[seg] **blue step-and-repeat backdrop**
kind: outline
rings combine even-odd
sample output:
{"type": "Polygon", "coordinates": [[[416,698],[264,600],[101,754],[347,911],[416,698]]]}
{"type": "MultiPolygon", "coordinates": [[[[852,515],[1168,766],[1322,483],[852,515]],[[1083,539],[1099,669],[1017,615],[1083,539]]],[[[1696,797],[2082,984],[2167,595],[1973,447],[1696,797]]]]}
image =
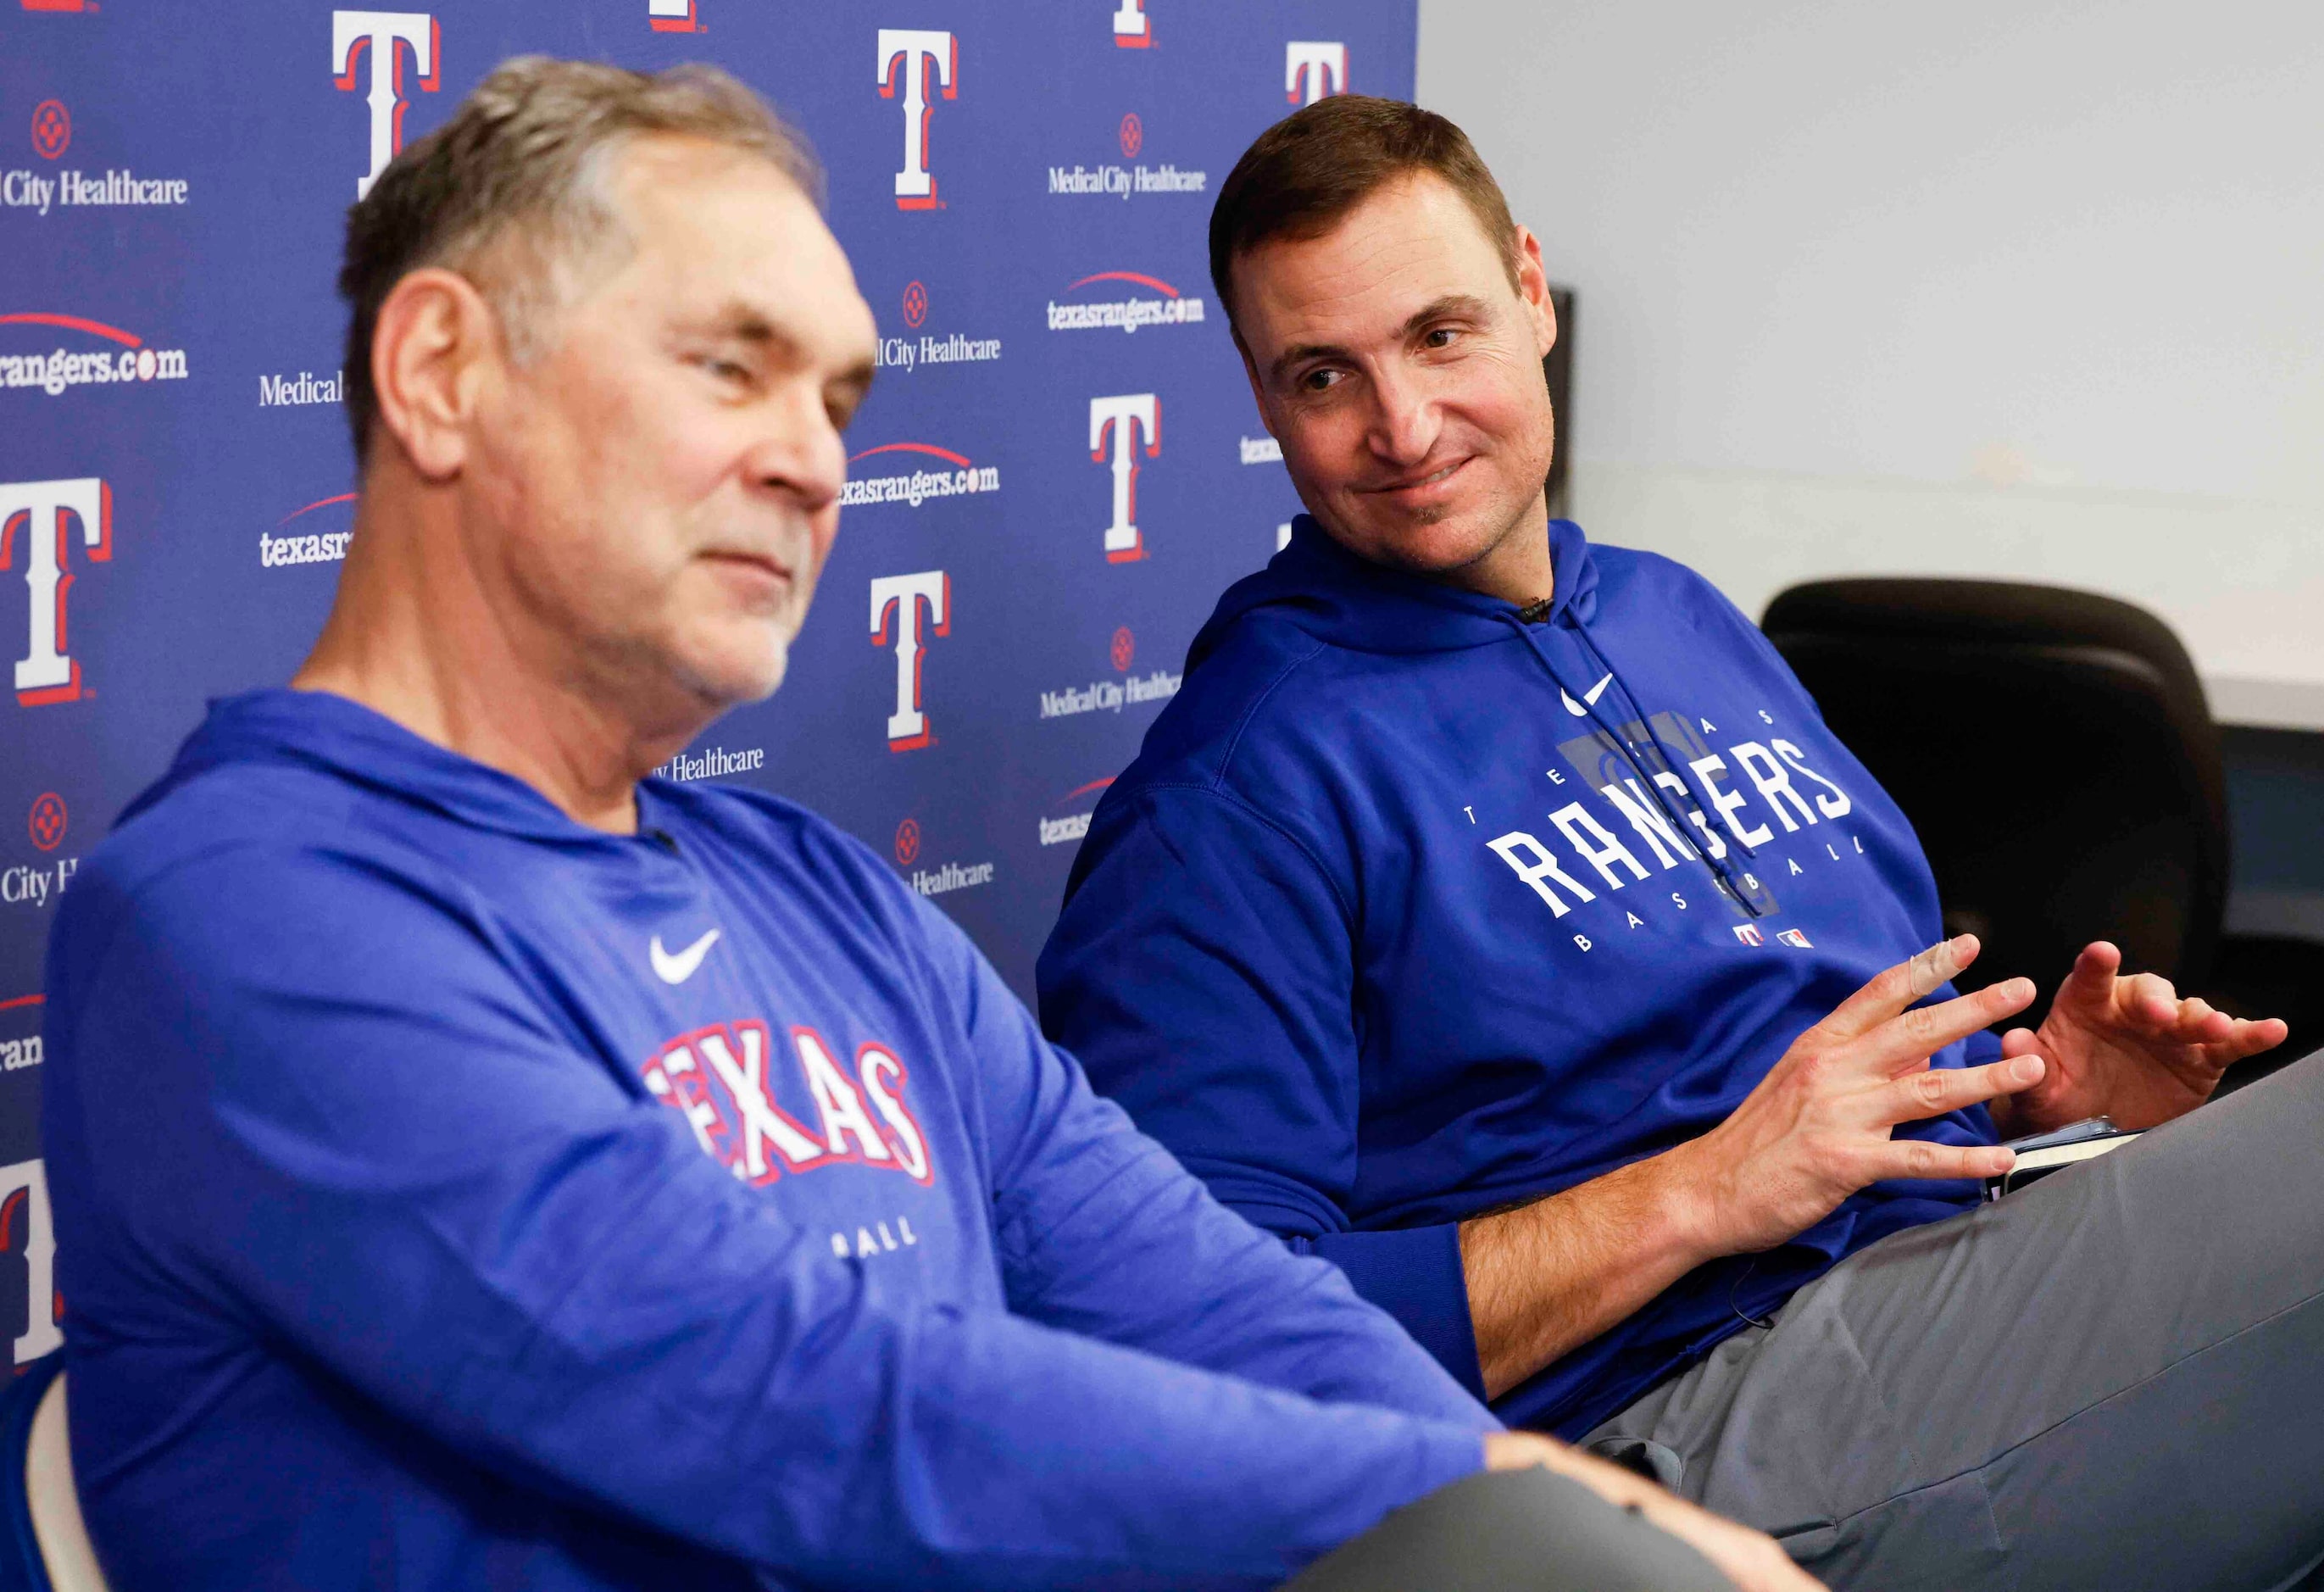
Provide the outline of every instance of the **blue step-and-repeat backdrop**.
{"type": "Polygon", "coordinates": [[[0,0],[0,1322],[18,1364],[56,1347],[50,1226],[36,1132],[43,943],[77,861],[165,762],[211,697],[287,678],[318,630],[352,525],[352,459],[338,402],[344,314],[332,292],[345,209],[394,151],[433,126],[501,59],[529,51],[650,67],[706,59],[759,88],[810,135],[829,171],[831,219],[881,325],[883,369],[849,440],[853,462],[840,538],[780,695],[721,722],[667,773],[765,786],[807,802],[872,843],[969,930],[1022,994],[1092,806],[1177,685],[1185,648],[1222,589],[1269,558],[1297,503],[1250,397],[1205,270],[1204,230],[1214,190],[1250,139],[1295,105],[1344,89],[1410,97],[1416,0],[436,0],[425,9],[344,9],[314,0],[0,0]]]}

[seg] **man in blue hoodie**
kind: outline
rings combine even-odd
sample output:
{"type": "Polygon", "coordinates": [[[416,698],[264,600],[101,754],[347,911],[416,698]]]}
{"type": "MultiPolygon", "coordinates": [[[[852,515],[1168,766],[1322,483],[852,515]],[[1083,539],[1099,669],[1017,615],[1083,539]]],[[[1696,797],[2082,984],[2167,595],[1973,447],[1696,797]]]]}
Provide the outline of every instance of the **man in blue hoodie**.
{"type": "Polygon", "coordinates": [[[1046,1028],[1231,1208],[1342,1269],[1509,1421],[1594,1440],[1790,1544],[1841,1585],[2266,1585],[2324,1554],[2324,1454],[2314,1354],[2324,1347],[2324,1208],[2298,1174],[2324,1125],[2324,1068],[2304,1067],[1974,1217],[1982,1178],[2011,1163],[1997,1140],[2106,1112],[2139,1129],[2186,1115],[2231,1062],[2282,1041],[2282,1023],[2235,1022],[2092,946],[2034,1031],[1986,1034],[2034,998],[2024,979],[1934,1005],[1977,947],[1940,938],[1933,883],[1909,826],[1754,626],[1702,578],[1661,557],[1592,546],[1544,502],[1554,424],[1539,363],[1556,336],[1538,249],[1458,128],[1414,106],[1344,96],[1304,109],[1261,136],[1220,190],[1211,262],[1258,403],[1308,511],[1268,569],[1231,588],[1191,647],[1185,686],[1095,811],[1038,975],[1046,1028]],[[2200,1486],[2150,1455],[2195,1410],[2217,1429],[2200,1486]],[[2241,1514],[2234,1534],[2183,1529],[2190,1508],[2241,1514]]]}
{"type": "MultiPolygon", "coordinates": [[[[60,1237],[74,1465],[89,1529],[115,1587],[162,1589],[1262,1587],[1484,1467],[1552,1466],[1688,1538],[1751,1592],[1806,1586],[1771,1544],[1540,1438],[1508,1432],[1327,1265],[1296,1257],[1218,1206],[1048,1043],[964,938],[860,844],[780,800],[645,778],[729,706],[774,690],[836,529],[844,426],[872,377],[873,321],[817,208],[805,148],[733,79],[522,59],[497,70],[441,129],[401,153],[349,215],[347,397],[363,477],[356,532],[326,632],[291,686],[222,701],[76,879],[51,946],[44,1139],[60,1237]]],[[[1708,1587],[1702,1558],[1563,1481],[1508,1478],[1569,1522],[1524,1586],[1607,1578],[1591,1542],[1655,1560],[1656,1586],[1708,1587]]]]}

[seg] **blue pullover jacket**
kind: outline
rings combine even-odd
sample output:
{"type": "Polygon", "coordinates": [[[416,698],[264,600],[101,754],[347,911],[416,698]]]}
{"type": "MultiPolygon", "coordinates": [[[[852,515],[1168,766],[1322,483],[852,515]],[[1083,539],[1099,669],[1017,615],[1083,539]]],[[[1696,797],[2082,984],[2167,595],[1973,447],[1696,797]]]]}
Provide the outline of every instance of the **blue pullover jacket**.
{"type": "Polygon", "coordinates": [[[635,838],[577,827],[525,784],[435,747],[341,698],[273,690],[224,702],[75,879],[51,940],[43,1133],[60,1244],[74,1456],[87,1518],[115,1589],[1263,1587],[1402,1504],[1479,1467],[1487,1413],[1342,1278],[1227,1213],[1052,1048],[963,935],[863,847],[798,808],[753,793],[647,781],[635,838]]]}
{"type": "MultiPolygon", "coordinates": [[[[1569,1188],[1700,1134],[1729,1114],[1797,1036],[1872,976],[1942,938],[1933,882],[1906,819],[1821,722],[1814,704],[1757,630],[1701,577],[1662,557],[1591,545],[1573,523],[1551,523],[1554,600],[1529,609],[1367,565],[1304,517],[1268,569],[1232,587],[1192,645],[1183,687],[1095,810],[1038,974],[1046,1029],[1231,1208],[1342,1268],[1473,1390],[1482,1393],[1457,1243],[1462,1218],[1569,1188]]],[[[1903,1182],[1868,1188],[1782,1249],[1703,1265],[1628,1319],[1506,1393],[1494,1407],[1508,1421],[1580,1436],[1851,1253],[1888,1234],[1968,1208],[1972,1184],[1903,1182]]],[[[1981,1106],[1899,1131],[1950,1143],[1993,1142],[1981,1106]]],[[[1983,1035],[1934,1059],[1942,1067],[1998,1054],[1983,1035]]]]}

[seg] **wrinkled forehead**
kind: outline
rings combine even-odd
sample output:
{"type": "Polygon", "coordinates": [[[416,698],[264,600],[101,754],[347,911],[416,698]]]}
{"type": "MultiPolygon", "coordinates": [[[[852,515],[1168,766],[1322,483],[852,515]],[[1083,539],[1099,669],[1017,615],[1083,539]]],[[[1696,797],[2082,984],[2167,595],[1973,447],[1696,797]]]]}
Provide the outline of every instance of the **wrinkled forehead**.
{"type": "Polygon", "coordinates": [[[1262,354],[1259,344],[1308,340],[1319,337],[1393,336],[1416,311],[1453,297],[1484,301],[1514,293],[1501,249],[1486,235],[1471,209],[1451,187],[1431,174],[1417,173],[1385,185],[1320,233],[1265,241],[1239,258],[1233,270],[1239,324],[1254,354],[1262,354]]]}
{"type": "Polygon", "coordinates": [[[857,290],[849,261],[809,195],[787,172],[753,153],[695,139],[661,136],[640,139],[621,151],[607,178],[608,197],[629,246],[622,288],[673,316],[701,315],[714,308],[740,305],[780,331],[786,340],[837,366],[854,364],[874,338],[871,313],[857,290]]]}

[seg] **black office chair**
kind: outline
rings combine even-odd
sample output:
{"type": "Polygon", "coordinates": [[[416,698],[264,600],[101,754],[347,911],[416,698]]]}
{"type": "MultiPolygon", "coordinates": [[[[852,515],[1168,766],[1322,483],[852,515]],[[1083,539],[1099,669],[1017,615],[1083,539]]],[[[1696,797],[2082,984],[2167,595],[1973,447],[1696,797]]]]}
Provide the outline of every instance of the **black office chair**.
{"type": "Polygon", "coordinates": [[[1761,626],[1818,701],[1830,725],[1913,819],[1935,875],[1948,932],[1976,932],[1987,949],[1965,986],[2024,974],[2052,991],[2088,940],[2108,938],[2123,948],[2129,968],[2155,971],[2236,1015],[2284,1017],[2293,1029],[2286,1046],[2237,1071],[2256,1073],[2324,1042],[2324,947],[2301,940],[2226,936],[2223,927],[2230,858],[2219,735],[2186,651],[2162,620],[2132,605],[2096,594],[2027,584],[1950,579],[1863,578],[1808,583],[1783,592],[1768,606],[1761,626]]]}

